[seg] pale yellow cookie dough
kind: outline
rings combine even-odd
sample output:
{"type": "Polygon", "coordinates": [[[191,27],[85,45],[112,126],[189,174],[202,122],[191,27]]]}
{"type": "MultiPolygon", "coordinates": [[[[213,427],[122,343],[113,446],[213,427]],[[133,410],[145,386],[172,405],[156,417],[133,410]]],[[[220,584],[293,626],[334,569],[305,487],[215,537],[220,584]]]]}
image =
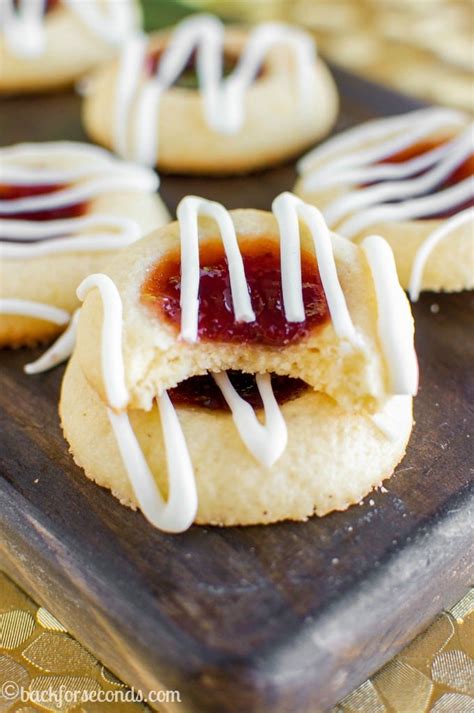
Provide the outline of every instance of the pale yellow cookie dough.
{"type": "MultiPolygon", "coordinates": [[[[311,108],[302,111],[299,105],[295,67],[290,51],[283,46],[276,46],[268,52],[263,73],[247,91],[244,102],[245,119],[241,130],[234,134],[218,133],[208,126],[203,116],[202,99],[199,91],[172,86],[161,98],[158,127],[159,147],[156,164],[159,169],[171,173],[226,174],[241,173],[263,168],[286,160],[298,154],[329,132],[337,117],[338,99],[336,87],[328,69],[319,58],[313,68],[313,89],[316,98],[311,108]]],[[[118,61],[114,60],[94,74],[89,91],[84,99],[83,116],[85,128],[94,141],[109,148],[113,148],[118,67],[118,61]]],[[[226,28],[225,48],[231,54],[240,54],[249,34],[239,29],[226,28]]],[[[151,37],[150,51],[157,51],[165,47],[169,37],[169,33],[159,33],[151,37]]],[[[130,141],[134,118],[134,110],[128,122],[130,141]]]]}
{"type": "MultiPolygon", "coordinates": [[[[199,503],[196,522],[200,524],[233,525],[266,524],[286,519],[304,520],[314,514],[323,515],[334,510],[343,510],[357,502],[390,475],[404,455],[412,426],[411,397],[396,397],[385,406],[385,417],[397,433],[390,438],[380,430],[369,415],[345,412],[329,397],[311,390],[281,406],[288,429],[288,446],[278,461],[269,469],[260,465],[244,446],[229,413],[189,407],[179,407],[177,411],[190,453],[196,479],[199,503]]],[[[106,406],[83,375],[78,358],[74,356],[68,366],[63,384],[60,405],[62,427],[75,461],[92,480],[111,491],[122,503],[133,508],[137,506],[107,415],[106,406]]],[[[164,496],[167,492],[167,467],[158,411],[155,407],[151,412],[129,410],[131,423],[149,465],[164,496]]]]}

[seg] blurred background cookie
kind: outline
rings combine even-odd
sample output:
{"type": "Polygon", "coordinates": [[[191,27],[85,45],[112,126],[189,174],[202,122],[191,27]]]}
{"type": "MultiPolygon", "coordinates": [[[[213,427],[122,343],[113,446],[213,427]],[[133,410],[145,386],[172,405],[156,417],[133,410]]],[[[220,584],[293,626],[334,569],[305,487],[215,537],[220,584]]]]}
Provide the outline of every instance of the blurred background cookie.
{"type": "Polygon", "coordinates": [[[296,193],[322,210],[330,226],[351,240],[359,241],[371,233],[381,234],[388,240],[394,252],[401,284],[410,291],[411,298],[416,300],[421,290],[456,291],[474,288],[473,258],[474,254],[474,186],[473,125],[468,116],[454,110],[433,108],[412,112],[401,116],[368,122],[336,136],[307,154],[298,164],[300,178],[296,186],[296,193]]]}
{"type": "Polygon", "coordinates": [[[189,4],[214,11],[230,17],[240,16],[252,21],[279,19],[298,24],[313,32],[323,55],[334,62],[371,79],[432,102],[453,106],[472,112],[474,108],[472,39],[474,30],[474,15],[471,0],[333,0],[268,0],[259,3],[246,0],[190,0],[189,4]]]}
{"type": "Polygon", "coordinates": [[[170,31],[136,38],[127,44],[120,58],[102,68],[92,77],[84,102],[84,125],[92,139],[126,157],[174,173],[227,174],[246,172],[281,162],[297,154],[329,132],[336,119],[338,104],[336,88],[328,69],[317,56],[314,40],[304,30],[278,23],[263,24],[248,30],[232,26],[224,27],[216,17],[197,15],[185,20],[170,31]]]}
{"type": "Polygon", "coordinates": [[[85,0],[3,0],[0,4],[0,92],[33,92],[50,90],[70,85],[100,62],[114,55],[127,37],[141,26],[141,7],[138,0],[85,0]]]}
{"type": "Polygon", "coordinates": [[[123,162],[99,148],[74,142],[31,143],[0,149],[2,180],[0,187],[0,346],[17,346],[45,341],[64,329],[72,312],[78,307],[76,288],[86,275],[101,268],[110,254],[137,239],[150,230],[168,221],[168,213],[156,192],[159,178],[150,170],[123,162]]]}

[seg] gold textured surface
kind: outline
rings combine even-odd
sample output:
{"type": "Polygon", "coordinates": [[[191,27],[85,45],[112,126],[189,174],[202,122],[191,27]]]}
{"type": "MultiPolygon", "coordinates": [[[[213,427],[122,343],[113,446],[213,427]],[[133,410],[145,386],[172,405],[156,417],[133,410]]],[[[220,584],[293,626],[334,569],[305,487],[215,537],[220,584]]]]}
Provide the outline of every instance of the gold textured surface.
{"type": "Polygon", "coordinates": [[[474,108],[473,72],[474,66],[474,3],[469,0],[208,0],[188,0],[193,6],[252,22],[271,19],[287,20],[304,26],[315,34],[321,53],[335,62],[369,78],[426,100],[458,107],[473,112],[474,108]]]}
{"type": "MultiPolygon", "coordinates": [[[[96,702],[77,705],[55,699],[37,704],[38,695],[47,691],[58,694],[66,690],[78,694],[101,691],[127,691],[126,686],[118,680],[72,637],[55,617],[43,608],[38,606],[5,575],[0,572],[0,712],[30,713],[34,711],[79,711],[87,713],[137,713],[148,709],[144,704],[136,702],[96,702]],[[2,696],[2,686],[13,682],[16,687],[32,694],[28,702],[2,696]]],[[[431,626],[380,671],[332,709],[332,713],[474,713],[474,588],[448,612],[442,613],[431,626]]],[[[7,687],[6,692],[11,696],[12,689],[7,687]]]]}

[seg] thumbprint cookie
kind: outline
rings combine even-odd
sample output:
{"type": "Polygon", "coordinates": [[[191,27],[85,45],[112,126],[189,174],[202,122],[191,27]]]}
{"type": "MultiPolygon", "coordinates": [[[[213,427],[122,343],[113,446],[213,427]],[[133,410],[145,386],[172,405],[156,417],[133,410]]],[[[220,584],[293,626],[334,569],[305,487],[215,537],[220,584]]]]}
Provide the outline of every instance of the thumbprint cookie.
{"type": "Polygon", "coordinates": [[[65,328],[73,312],[79,305],[76,294],[77,285],[90,273],[101,269],[112,253],[136,240],[168,220],[167,210],[157,194],[158,176],[149,169],[121,161],[102,149],[90,145],[71,142],[22,144],[0,149],[1,174],[0,191],[0,346],[22,346],[47,341],[65,328]]]}
{"type": "Polygon", "coordinates": [[[0,92],[32,92],[54,89],[69,85],[98,64],[114,56],[122,43],[133,33],[137,31],[141,24],[140,6],[137,0],[43,0],[2,0],[0,4],[0,92]]]}
{"type": "Polygon", "coordinates": [[[382,238],[371,236],[359,246],[330,233],[318,209],[285,192],[274,200],[271,213],[253,210],[228,211],[220,204],[188,195],[177,208],[178,221],[155,231],[117,255],[102,273],[88,276],[77,291],[84,303],[79,318],[77,344],[63,381],[60,403],[61,424],[75,461],[93,481],[110,489],[123,504],[140,509],[155,527],[176,533],[193,524],[246,525],[289,519],[300,520],[350,506],[391,475],[404,454],[412,427],[412,396],[416,393],[418,374],[413,342],[413,322],[409,304],[400,286],[390,248],[382,238]]]}
{"type": "Polygon", "coordinates": [[[474,172],[473,125],[466,115],[451,109],[431,108],[367,123],[334,137],[302,158],[298,166],[300,177],[295,188],[296,193],[321,209],[330,227],[356,243],[372,232],[383,235],[393,249],[400,281],[415,301],[422,290],[454,292],[474,288],[474,172]]]}
{"type": "Polygon", "coordinates": [[[300,152],[330,131],[336,117],[338,102],[336,89],[328,69],[318,57],[313,38],[300,29],[278,23],[264,23],[250,30],[234,27],[224,27],[216,17],[197,15],[186,19],[171,30],[147,36],[137,34],[125,47],[119,59],[109,63],[94,74],[84,102],[83,116],[86,129],[95,142],[113,149],[122,156],[172,173],[230,174],[255,170],[280,162],[300,152]]]}

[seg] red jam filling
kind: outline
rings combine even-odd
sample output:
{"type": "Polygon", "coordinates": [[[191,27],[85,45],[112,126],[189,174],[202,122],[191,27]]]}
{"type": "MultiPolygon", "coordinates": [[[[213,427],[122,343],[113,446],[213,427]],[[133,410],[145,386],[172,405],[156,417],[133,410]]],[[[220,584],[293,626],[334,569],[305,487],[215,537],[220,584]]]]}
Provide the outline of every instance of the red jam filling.
{"type": "MultiPolygon", "coordinates": [[[[175,406],[184,406],[226,411],[230,410],[220,390],[210,375],[192,377],[182,382],[176,387],[167,391],[175,406]]],[[[254,375],[248,374],[238,371],[227,371],[229,378],[239,395],[255,409],[261,409],[263,406],[254,375]]],[[[280,405],[286,402],[297,398],[309,388],[307,384],[299,379],[272,374],[272,381],[273,391],[276,399],[280,405]]]]}
{"type": "MultiPolygon", "coordinates": [[[[278,347],[295,343],[305,338],[317,327],[324,324],[329,318],[329,312],[315,257],[312,253],[303,251],[301,256],[303,295],[306,319],[301,323],[287,321],[284,311],[282,293],[279,246],[269,239],[261,238],[257,240],[239,241],[251,300],[256,319],[250,323],[236,321],[233,308],[228,267],[221,240],[210,241],[200,246],[200,271],[198,336],[200,340],[234,343],[256,344],[278,347]]],[[[151,271],[142,287],[142,302],[162,319],[180,328],[181,314],[180,301],[181,267],[179,251],[173,251],[163,258],[151,271]]]]}
{"type": "MultiPolygon", "coordinates": [[[[393,155],[383,159],[380,163],[399,163],[411,160],[442,145],[446,141],[440,140],[436,141],[432,140],[430,141],[426,140],[418,143],[393,155]]],[[[430,194],[444,190],[470,177],[474,174],[474,154],[472,154],[431,191],[430,194]]],[[[474,206],[474,199],[470,199],[464,203],[453,207],[443,212],[421,217],[418,219],[435,218],[446,218],[456,214],[470,207],[474,206]]]]}
{"type": "MultiPolygon", "coordinates": [[[[55,220],[78,217],[86,212],[87,204],[83,202],[43,210],[29,211],[20,211],[12,213],[2,212],[0,204],[0,217],[9,220],[18,220],[41,221],[55,220]]],[[[38,185],[10,185],[0,184],[0,199],[5,200],[12,200],[55,193],[65,188],[65,186],[60,184],[38,185]]]]}
{"type": "MultiPolygon", "coordinates": [[[[199,85],[196,67],[196,53],[194,50],[179,77],[177,77],[172,86],[188,89],[197,89],[199,85]]],[[[150,77],[156,73],[164,50],[160,49],[149,53],[145,60],[145,74],[150,77]]],[[[224,53],[223,64],[223,76],[226,77],[234,70],[240,57],[229,53],[224,53]]],[[[259,70],[255,79],[259,78],[263,73],[263,66],[259,70]]]]}

